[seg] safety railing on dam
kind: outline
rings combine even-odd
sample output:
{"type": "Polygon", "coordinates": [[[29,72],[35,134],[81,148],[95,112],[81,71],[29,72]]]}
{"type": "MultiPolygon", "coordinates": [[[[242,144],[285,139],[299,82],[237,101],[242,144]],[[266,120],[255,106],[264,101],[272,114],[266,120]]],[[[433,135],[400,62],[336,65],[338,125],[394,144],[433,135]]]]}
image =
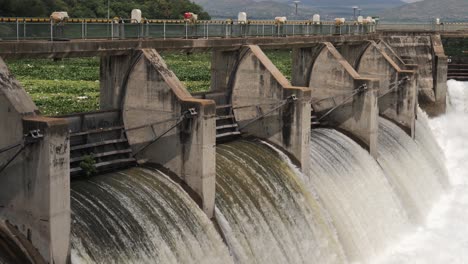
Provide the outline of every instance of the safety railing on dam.
{"type": "Polygon", "coordinates": [[[440,32],[451,31],[449,32],[456,31],[468,31],[468,22],[463,22],[455,23],[454,21],[449,23],[442,23],[438,24],[432,23],[379,23],[377,26],[377,30],[381,30],[404,31],[436,31],[440,32]]]}
{"type": "Polygon", "coordinates": [[[0,18],[0,40],[51,40],[84,39],[122,39],[155,38],[161,39],[172,38],[202,38],[259,37],[311,36],[318,35],[358,35],[372,33],[376,31],[375,24],[365,24],[345,23],[337,25],[333,22],[322,22],[316,25],[310,21],[289,21],[283,24],[268,20],[249,21],[249,23],[242,23],[218,20],[200,21],[192,23],[181,20],[146,20],[141,23],[131,23],[131,21],[121,20],[93,19],[72,19],[63,25],[54,25],[48,19],[40,18],[0,18]]]}

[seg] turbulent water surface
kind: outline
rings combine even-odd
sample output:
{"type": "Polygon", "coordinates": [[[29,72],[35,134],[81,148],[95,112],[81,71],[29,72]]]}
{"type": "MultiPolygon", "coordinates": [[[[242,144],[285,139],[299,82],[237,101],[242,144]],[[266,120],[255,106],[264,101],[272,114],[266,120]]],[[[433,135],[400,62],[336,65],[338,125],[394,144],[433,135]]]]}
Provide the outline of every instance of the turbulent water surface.
{"type": "Polygon", "coordinates": [[[341,241],[350,260],[354,261],[367,259],[384,250],[392,241],[396,241],[402,233],[410,227],[409,221],[405,211],[386,178],[384,173],[374,158],[370,155],[356,143],[341,133],[330,129],[318,129],[312,131],[311,140],[309,183],[309,190],[317,193],[329,212],[337,229],[341,241]]]}
{"type": "Polygon", "coordinates": [[[375,263],[467,263],[468,257],[468,84],[450,81],[450,113],[431,120],[419,111],[415,141],[389,120],[379,119],[379,155],[376,160],[351,139],[334,130],[318,129],[312,131],[309,162],[310,169],[302,174],[283,153],[266,143],[253,140],[240,140],[216,146],[216,219],[220,229],[218,234],[213,224],[185,192],[160,171],[136,168],[72,183],[72,259],[74,263],[262,263],[344,263],[348,262],[375,263]]]}
{"type": "Polygon", "coordinates": [[[257,142],[243,140],[217,146],[217,173],[216,216],[232,253],[238,263],[341,263],[345,261],[340,245],[337,241],[335,231],[328,221],[326,214],[317,201],[311,196],[307,192],[300,182],[297,173],[283,156],[267,145],[257,142]]]}
{"type": "Polygon", "coordinates": [[[71,194],[72,220],[72,263],[208,263],[231,263],[232,261],[227,249],[210,221],[206,216],[183,190],[159,171],[138,168],[134,168],[123,171],[95,177],[89,180],[73,182],[71,194]]]}
{"type": "Polygon", "coordinates": [[[377,159],[384,171],[390,183],[400,199],[410,218],[414,222],[419,224],[423,223],[425,218],[436,201],[438,201],[444,190],[444,185],[445,179],[442,183],[440,178],[444,177],[439,174],[445,169],[437,167],[429,157],[434,157],[436,154],[424,154],[422,148],[396,125],[387,120],[380,118],[379,122],[378,151],[379,155],[377,159]]]}
{"type": "Polygon", "coordinates": [[[419,228],[417,232],[409,233],[404,240],[387,250],[388,251],[373,262],[398,264],[402,263],[415,264],[460,264],[468,262],[468,229],[467,225],[468,215],[468,97],[468,83],[462,83],[454,81],[449,81],[449,105],[447,114],[430,120],[429,125],[433,130],[437,140],[445,155],[452,190],[436,204],[424,225],[419,228]]]}

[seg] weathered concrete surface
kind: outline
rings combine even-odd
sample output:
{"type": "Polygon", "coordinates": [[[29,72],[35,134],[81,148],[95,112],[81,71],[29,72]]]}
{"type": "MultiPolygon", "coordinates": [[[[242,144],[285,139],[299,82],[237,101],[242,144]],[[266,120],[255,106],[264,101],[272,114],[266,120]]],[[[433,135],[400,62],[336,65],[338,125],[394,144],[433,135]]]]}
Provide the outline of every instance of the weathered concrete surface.
{"type": "Polygon", "coordinates": [[[335,48],[336,48],[341,55],[347,60],[352,67],[356,69],[358,65],[363,53],[364,53],[370,44],[370,42],[368,41],[364,41],[360,42],[352,42],[338,43],[334,43],[335,48]]]}
{"type": "Polygon", "coordinates": [[[47,263],[40,254],[37,250],[26,237],[7,221],[0,221],[0,263],[24,263],[45,264],[47,263]]]}
{"type": "MultiPolygon", "coordinates": [[[[0,60],[0,121],[0,148],[20,142],[29,131],[39,129],[44,136],[40,141],[26,146],[16,159],[0,175],[0,218],[7,220],[23,234],[49,263],[66,263],[69,257],[70,221],[70,202],[68,126],[64,120],[47,118],[36,115],[37,108],[19,84],[9,72],[4,62],[0,60]]],[[[2,165],[20,149],[19,148],[0,154],[0,161],[2,165]]]]}
{"type": "Polygon", "coordinates": [[[402,70],[399,65],[373,41],[370,41],[369,45],[360,58],[357,69],[358,72],[361,76],[379,79],[380,83],[379,92],[379,97],[378,101],[380,114],[398,125],[409,135],[414,138],[415,132],[415,125],[417,110],[417,76],[415,70],[402,70]]]}
{"type": "Polygon", "coordinates": [[[146,49],[169,50],[235,50],[247,45],[258,45],[264,48],[298,47],[310,45],[310,43],[330,42],[337,43],[370,40],[374,40],[378,39],[378,34],[367,34],[365,35],[350,35],[334,36],[328,35],[316,36],[274,37],[230,38],[190,39],[142,39],[120,40],[80,40],[52,42],[48,41],[23,41],[19,42],[13,41],[9,42],[5,41],[0,41],[0,57],[7,58],[32,58],[36,57],[49,58],[80,57],[123,55],[129,54],[135,50],[146,49]]]}
{"type": "Polygon", "coordinates": [[[299,162],[303,170],[307,169],[308,162],[310,126],[310,90],[304,87],[293,87],[262,51],[259,46],[251,45],[243,48],[232,82],[232,104],[235,117],[242,131],[260,138],[266,139],[283,148],[299,162]],[[286,99],[293,95],[297,96],[297,101],[286,103],[286,99]],[[273,110],[284,102],[286,105],[273,110]],[[269,111],[274,111],[265,116],[269,111]]]}
{"type": "Polygon", "coordinates": [[[123,105],[123,119],[129,142],[135,153],[158,137],[163,136],[136,157],[139,159],[162,165],[181,177],[201,198],[203,209],[208,216],[212,217],[214,209],[215,189],[215,105],[213,101],[194,99],[174,74],[168,68],[158,53],[151,49],[145,49],[135,55],[138,57],[124,87],[126,92],[123,105]],[[183,113],[190,108],[195,108],[198,115],[175,126],[183,113]]]}
{"type": "Polygon", "coordinates": [[[326,119],[329,125],[340,129],[364,145],[374,157],[377,156],[378,109],[377,98],[379,83],[378,79],[362,78],[349,63],[336,49],[331,43],[324,43],[308,48],[294,49],[293,54],[293,85],[301,85],[305,84],[312,89],[312,106],[319,117],[323,115],[332,108],[339,105],[326,119]],[[358,93],[357,90],[364,85],[367,88],[365,92],[358,93]]]}
{"type": "Polygon", "coordinates": [[[419,104],[430,116],[435,116],[445,112],[446,104],[446,95],[447,57],[445,56],[440,36],[432,33],[404,32],[394,33],[396,32],[385,32],[382,37],[383,41],[387,42],[406,63],[414,64],[418,64],[418,84],[419,104]]]}
{"type": "Polygon", "coordinates": [[[435,96],[435,105],[425,107],[431,112],[435,114],[440,113],[445,113],[446,109],[447,85],[448,59],[448,58],[445,54],[444,49],[440,35],[432,35],[431,38],[434,64],[433,65],[433,84],[435,96]]]}
{"type": "Polygon", "coordinates": [[[102,56],[100,62],[100,110],[120,109],[122,106],[122,100],[124,92],[123,87],[125,78],[128,77],[129,71],[131,67],[132,63],[131,59],[135,56],[127,55],[122,55],[120,56],[102,56]]]}

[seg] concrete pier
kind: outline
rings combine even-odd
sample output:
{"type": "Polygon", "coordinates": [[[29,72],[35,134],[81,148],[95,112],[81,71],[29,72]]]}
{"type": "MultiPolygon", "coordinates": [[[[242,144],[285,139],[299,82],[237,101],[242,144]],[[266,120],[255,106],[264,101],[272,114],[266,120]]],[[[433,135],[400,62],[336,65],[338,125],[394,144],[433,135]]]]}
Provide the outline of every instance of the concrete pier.
{"type": "Polygon", "coordinates": [[[215,103],[210,100],[202,100],[193,98],[173,72],[168,69],[164,61],[156,51],[151,49],[146,49],[136,53],[132,59],[133,64],[127,79],[123,86],[124,91],[122,112],[127,138],[137,159],[141,162],[157,163],[162,165],[183,179],[201,198],[203,209],[209,217],[213,217],[215,192],[215,103]],[[192,116],[189,110],[194,111],[192,116]]]}
{"type": "Polygon", "coordinates": [[[0,166],[5,165],[7,161],[13,160],[0,175],[0,218],[14,226],[39,252],[48,263],[66,263],[69,257],[70,223],[70,188],[68,126],[65,120],[43,117],[39,115],[36,107],[24,90],[12,76],[3,61],[0,59],[0,121],[0,148],[4,148],[13,144],[18,143],[16,147],[0,154],[0,166]],[[12,159],[17,154],[16,158],[12,159]]]}
{"type": "Polygon", "coordinates": [[[382,37],[383,41],[387,42],[404,61],[405,63],[418,65],[418,90],[419,104],[429,115],[434,116],[445,113],[446,105],[446,99],[447,87],[446,83],[447,79],[447,56],[445,55],[441,40],[440,35],[432,33],[398,32],[385,32],[382,37]]]}
{"type": "Polygon", "coordinates": [[[407,70],[403,69],[385,52],[373,41],[370,42],[360,59],[357,68],[358,73],[362,76],[379,79],[380,83],[378,99],[380,115],[392,121],[401,127],[409,135],[414,138],[415,132],[415,125],[417,109],[417,76],[415,70],[407,70]]]}
{"type": "Polygon", "coordinates": [[[266,139],[283,148],[299,162],[303,170],[308,163],[310,125],[311,115],[310,101],[311,91],[305,87],[293,87],[262,51],[258,46],[252,45],[243,48],[238,63],[231,81],[232,103],[234,114],[242,132],[261,138],[266,139]]]}
{"type": "Polygon", "coordinates": [[[377,99],[378,95],[379,79],[367,78],[361,77],[349,63],[336,49],[332,44],[327,42],[307,48],[293,49],[293,75],[292,79],[293,85],[307,85],[312,91],[312,106],[319,117],[327,114],[329,110],[334,109],[323,121],[326,121],[328,126],[336,127],[352,137],[368,149],[371,155],[377,156],[378,109],[377,99]]]}

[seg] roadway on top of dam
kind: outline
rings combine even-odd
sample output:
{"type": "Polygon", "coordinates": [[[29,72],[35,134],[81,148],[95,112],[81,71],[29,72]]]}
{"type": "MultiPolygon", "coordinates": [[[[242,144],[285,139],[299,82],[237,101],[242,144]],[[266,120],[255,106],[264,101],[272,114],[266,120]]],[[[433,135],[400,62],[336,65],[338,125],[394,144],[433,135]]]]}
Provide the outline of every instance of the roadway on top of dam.
{"type": "Polygon", "coordinates": [[[235,50],[245,45],[258,45],[264,48],[289,48],[307,46],[314,43],[327,42],[339,43],[372,40],[378,40],[379,34],[373,33],[362,35],[329,35],[307,36],[269,37],[224,38],[194,39],[175,38],[173,39],[127,39],[123,40],[97,39],[61,41],[33,40],[9,41],[0,41],[0,57],[5,58],[53,58],[76,57],[84,57],[110,55],[122,55],[132,51],[149,48],[160,50],[185,50],[189,51],[196,50],[235,50]]]}
{"type": "Polygon", "coordinates": [[[353,42],[372,40],[378,40],[382,35],[415,33],[416,34],[440,34],[442,38],[468,38],[468,31],[446,31],[442,32],[427,30],[415,30],[411,31],[403,30],[380,30],[376,33],[371,33],[360,35],[326,35],[304,36],[268,37],[243,37],[221,38],[221,37],[189,39],[181,38],[170,38],[166,39],[148,38],[118,40],[104,39],[69,40],[63,41],[37,40],[28,40],[12,41],[0,40],[0,57],[5,58],[55,58],[78,57],[86,57],[112,55],[123,55],[134,50],[138,50],[150,48],[160,50],[178,50],[193,51],[216,50],[235,50],[245,45],[257,45],[267,49],[275,49],[301,47],[305,47],[315,43],[326,42],[338,43],[353,42]]]}

